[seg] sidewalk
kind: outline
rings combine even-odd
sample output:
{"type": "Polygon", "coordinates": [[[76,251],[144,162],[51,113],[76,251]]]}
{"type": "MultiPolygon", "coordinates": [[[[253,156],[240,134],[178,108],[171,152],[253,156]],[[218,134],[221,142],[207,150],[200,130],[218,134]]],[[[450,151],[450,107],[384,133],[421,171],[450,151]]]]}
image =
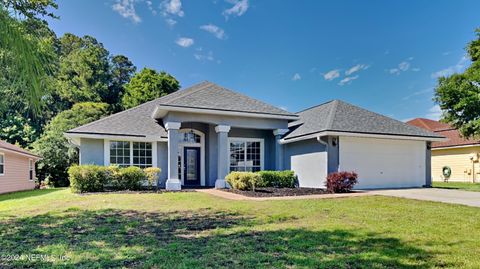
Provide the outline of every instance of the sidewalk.
{"type": "Polygon", "coordinates": [[[282,200],[290,200],[313,199],[322,199],[343,198],[364,196],[370,196],[375,194],[368,192],[345,193],[339,194],[320,194],[310,195],[292,196],[270,197],[250,197],[242,195],[211,188],[213,189],[198,189],[195,191],[205,193],[222,198],[231,200],[235,200],[239,201],[241,200],[256,201],[282,200]]]}

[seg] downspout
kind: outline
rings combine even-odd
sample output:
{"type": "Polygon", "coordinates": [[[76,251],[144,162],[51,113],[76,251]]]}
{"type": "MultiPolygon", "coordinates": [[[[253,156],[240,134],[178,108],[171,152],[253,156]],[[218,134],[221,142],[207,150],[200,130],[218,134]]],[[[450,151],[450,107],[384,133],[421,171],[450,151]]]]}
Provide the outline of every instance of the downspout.
{"type": "Polygon", "coordinates": [[[329,147],[328,143],[322,140],[321,139],[322,136],[317,136],[317,141],[322,144],[326,146],[327,148],[327,152],[328,150],[328,145],[329,147]]]}

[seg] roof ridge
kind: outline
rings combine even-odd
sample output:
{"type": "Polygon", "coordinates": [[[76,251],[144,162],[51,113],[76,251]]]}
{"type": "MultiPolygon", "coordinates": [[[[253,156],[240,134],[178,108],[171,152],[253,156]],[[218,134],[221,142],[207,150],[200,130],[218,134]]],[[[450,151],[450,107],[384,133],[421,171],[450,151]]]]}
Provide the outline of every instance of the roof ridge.
{"type": "Polygon", "coordinates": [[[315,105],[302,110],[297,112],[294,113],[297,114],[298,114],[314,108],[322,106],[332,102],[336,100],[337,99],[332,99],[334,100],[331,100],[315,105]]]}
{"type": "Polygon", "coordinates": [[[329,116],[326,127],[327,130],[332,128],[334,120],[336,113],[337,108],[338,106],[339,100],[332,100],[332,106],[328,118],[329,116]]]}
{"type": "MultiPolygon", "coordinates": [[[[199,91],[204,89],[206,87],[211,84],[215,85],[216,84],[207,81],[203,81],[203,82],[198,83],[189,87],[182,91],[184,92],[181,93],[185,93],[184,95],[180,95],[175,97],[168,101],[166,102],[169,103],[184,97],[192,94],[199,91]],[[195,87],[196,86],[199,88],[191,90],[191,88],[195,87]],[[191,91],[187,92],[185,92],[189,90],[191,91]]],[[[180,90],[176,92],[179,92],[183,90],[180,90]]],[[[168,96],[167,94],[166,96],[168,96]]],[[[158,99],[160,99],[159,97],[158,99]]]]}

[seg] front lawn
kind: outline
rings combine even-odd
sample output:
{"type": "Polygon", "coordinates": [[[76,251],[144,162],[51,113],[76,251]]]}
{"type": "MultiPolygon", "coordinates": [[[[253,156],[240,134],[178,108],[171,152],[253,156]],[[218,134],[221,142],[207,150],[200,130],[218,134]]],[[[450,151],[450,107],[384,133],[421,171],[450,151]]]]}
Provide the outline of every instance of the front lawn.
{"type": "Polygon", "coordinates": [[[480,192],[480,183],[457,182],[434,182],[436,181],[432,182],[432,186],[436,188],[453,189],[463,190],[468,191],[475,191],[480,192]]]}
{"type": "Polygon", "coordinates": [[[135,194],[131,193],[80,195],[71,194],[69,190],[39,190],[16,194],[0,195],[0,268],[65,266],[73,268],[123,267],[130,268],[296,268],[429,268],[436,267],[465,268],[480,268],[480,208],[386,197],[375,196],[314,200],[268,201],[231,201],[196,192],[135,194]]]}

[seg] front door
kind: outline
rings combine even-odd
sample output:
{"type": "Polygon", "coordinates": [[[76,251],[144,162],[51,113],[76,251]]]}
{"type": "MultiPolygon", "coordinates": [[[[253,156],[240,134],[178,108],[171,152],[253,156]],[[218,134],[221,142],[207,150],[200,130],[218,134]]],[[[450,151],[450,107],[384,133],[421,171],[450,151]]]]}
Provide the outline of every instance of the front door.
{"type": "Polygon", "coordinates": [[[184,185],[190,186],[195,185],[200,185],[200,147],[184,147],[184,185]]]}

